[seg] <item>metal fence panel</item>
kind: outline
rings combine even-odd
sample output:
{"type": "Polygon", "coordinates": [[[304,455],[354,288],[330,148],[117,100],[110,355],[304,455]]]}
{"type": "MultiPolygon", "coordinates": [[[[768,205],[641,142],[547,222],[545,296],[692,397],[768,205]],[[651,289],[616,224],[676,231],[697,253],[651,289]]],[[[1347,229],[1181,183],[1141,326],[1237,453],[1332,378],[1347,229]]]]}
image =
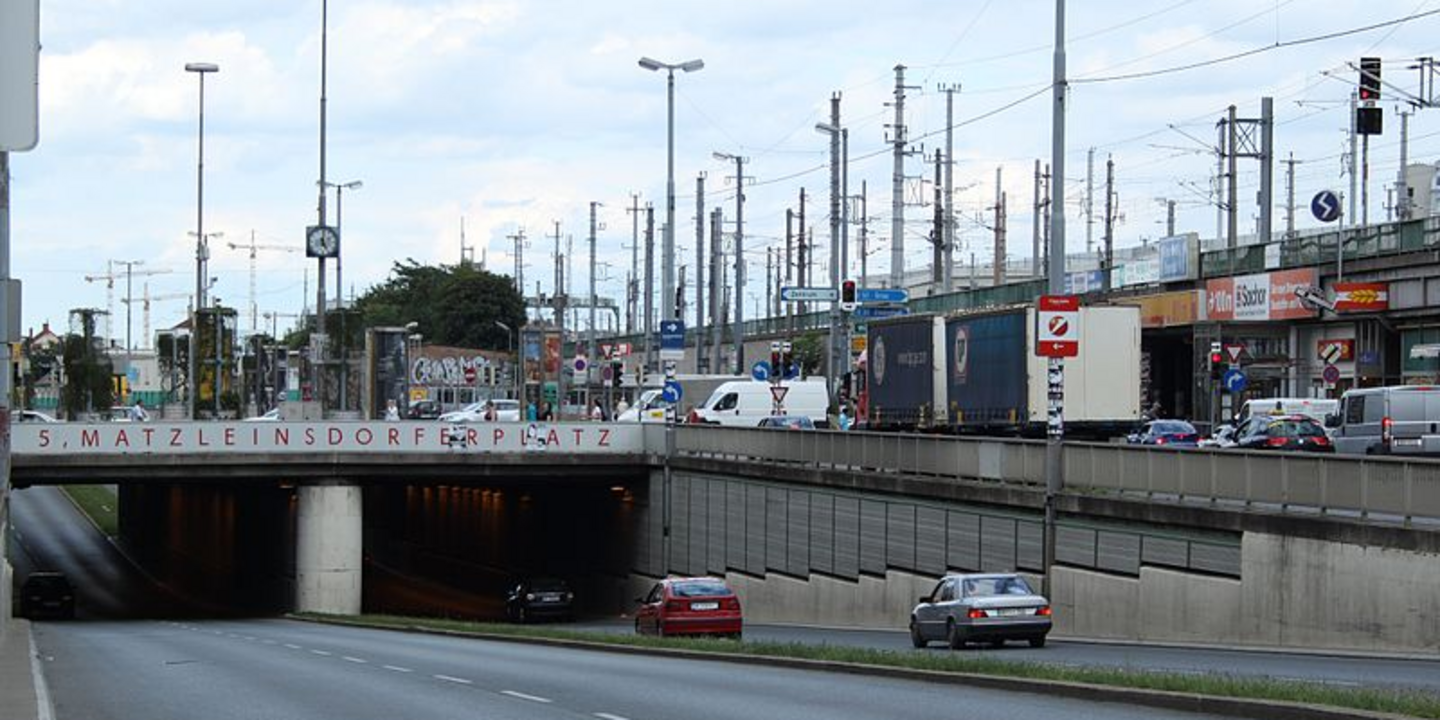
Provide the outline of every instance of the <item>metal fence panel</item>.
{"type": "Polygon", "coordinates": [[[667,573],[671,571],[678,571],[682,573],[689,573],[689,499],[690,483],[687,477],[677,475],[672,477],[669,495],[669,511],[671,534],[670,544],[671,550],[670,556],[666,559],[668,565],[665,569],[667,573]]]}
{"type": "Polygon", "coordinates": [[[729,482],[718,479],[709,480],[706,508],[707,535],[706,546],[707,559],[706,566],[709,573],[723,574],[726,568],[727,532],[728,518],[726,502],[729,482]]]}
{"type": "Polygon", "coordinates": [[[1148,536],[1143,536],[1141,540],[1141,562],[1148,565],[1158,565],[1184,569],[1188,569],[1189,544],[1186,540],[1148,536]]]}
{"type": "Polygon", "coordinates": [[[1044,568],[1043,546],[1044,542],[1044,528],[1041,522],[1026,521],[1022,520],[1017,523],[1017,555],[1018,569],[1022,569],[1043,572],[1044,568]]]}
{"type": "Polygon", "coordinates": [[[860,571],[872,575],[884,575],[886,568],[886,504],[882,502],[862,499],[860,503],[860,571]]]}
{"type": "Polygon", "coordinates": [[[765,569],[785,572],[787,568],[787,545],[788,527],[787,494],[786,490],[777,488],[765,488],[766,545],[765,560],[765,569]]]}
{"type": "Polygon", "coordinates": [[[835,497],[827,493],[812,493],[810,500],[809,540],[810,544],[810,564],[813,571],[828,574],[835,572],[835,536],[834,529],[835,497]]]}
{"type": "Polygon", "coordinates": [[[1410,500],[1405,511],[1409,515],[1431,517],[1440,517],[1440,464],[1412,466],[1410,485],[1410,500]]]}
{"type": "Polygon", "coordinates": [[[1100,531],[1097,538],[1096,555],[1096,569],[1138,576],[1140,561],[1140,536],[1130,533],[1100,531]]]}
{"type": "Polygon", "coordinates": [[[837,496],[834,500],[834,574],[844,578],[857,579],[860,571],[860,504],[858,498],[837,496]]]}
{"type": "Polygon", "coordinates": [[[1407,475],[1411,474],[1411,464],[1399,462],[1370,462],[1366,464],[1361,504],[1366,511],[1373,512],[1403,514],[1406,504],[1405,500],[1407,475]]]}
{"type": "Polygon", "coordinates": [[[1190,569],[1236,577],[1240,577],[1241,565],[1241,549],[1239,545],[1221,545],[1197,542],[1190,542],[1190,569]]]}
{"type": "Polygon", "coordinates": [[[767,517],[766,490],[763,486],[747,484],[745,490],[747,536],[745,562],[746,571],[755,575],[763,575],[766,569],[767,543],[769,532],[767,517]]]}
{"type": "Polygon", "coordinates": [[[1088,568],[1093,568],[1095,564],[1095,553],[1096,531],[1087,528],[1064,525],[1058,525],[1056,535],[1056,559],[1058,563],[1088,568]]]}
{"type": "Polygon", "coordinates": [[[981,516],[982,553],[981,560],[982,570],[986,572],[1011,571],[1016,569],[1016,550],[1017,539],[1016,520],[1009,518],[981,516]]]}
{"type": "Polygon", "coordinates": [[[804,490],[790,490],[788,494],[788,523],[787,560],[786,571],[793,575],[804,577],[809,575],[811,570],[810,559],[810,504],[811,492],[804,490]]]}
{"type": "Polygon", "coordinates": [[[746,523],[746,484],[734,481],[726,483],[726,547],[725,559],[726,569],[746,570],[746,546],[748,531],[746,523]]]}
{"type": "Polygon", "coordinates": [[[980,555],[981,551],[980,516],[973,513],[949,511],[947,521],[947,541],[946,562],[948,567],[961,570],[976,571],[981,569],[980,555]]]}
{"type": "Polygon", "coordinates": [[[946,510],[922,506],[916,509],[915,524],[915,548],[914,569],[918,572],[936,575],[942,574],[946,568],[945,546],[946,540],[946,510]]]}
{"type": "Polygon", "coordinates": [[[887,503],[886,554],[887,566],[915,570],[916,536],[916,506],[910,503],[893,502],[887,503]]]}

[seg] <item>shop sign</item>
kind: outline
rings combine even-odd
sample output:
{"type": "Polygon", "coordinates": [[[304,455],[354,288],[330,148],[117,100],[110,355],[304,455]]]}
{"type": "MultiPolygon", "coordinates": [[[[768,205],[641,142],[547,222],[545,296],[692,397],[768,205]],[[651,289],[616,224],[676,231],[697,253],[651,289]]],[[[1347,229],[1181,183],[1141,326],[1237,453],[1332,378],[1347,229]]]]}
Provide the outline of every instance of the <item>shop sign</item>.
{"type": "Polygon", "coordinates": [[[1116,268],[1114,285],[1118,287],[1156,283],[1160,281],[1160,261],[1158,255],[1151,255],[1147,257],[1134,258],[1116,268]]]}
{"type": "Polygon", "coordinates": [[[1293,319],[1314,317],[1317,312],[1302,304],[1296,294],[1296,290],[1317,284],[1317,271],[1313,268],[1291,270],[1215,279],[1206,282],[1206,317],[1212,321],[1261,321],[1293,319]]]}
{"type": "Polygon", "coordinates": [[[1388,283],[1355,283],[1341,282],[1334,284],[1335,296],[1335,309],[1340,312],[1375,312],[1388,310],[1388,283]]]}
{"type": "Polygon", "coordinates": [[[1200,317],[1201,303],[1198,292],[1191,290],[1150,295],[1118,301],[1123,304],[1138,305],[1141,328],[1158,328],[1193,325],[1200,317]]]}
{"type": "Polygon", "coordinates": [[[1346,362],[1354,360],[1354,341],[1350,339],[1322,339],[1317,342],[1317,358],[1330,366],[1338,362],[1346,362]]]}
{"type": "Polygon", "coordinates": [[[1197,276],[1198,264],[1198,235],[1191,233],[1161,239],[1158,243],[1159,249],[1159,282],[1173,282],[1193,279],[1197,276]]]}

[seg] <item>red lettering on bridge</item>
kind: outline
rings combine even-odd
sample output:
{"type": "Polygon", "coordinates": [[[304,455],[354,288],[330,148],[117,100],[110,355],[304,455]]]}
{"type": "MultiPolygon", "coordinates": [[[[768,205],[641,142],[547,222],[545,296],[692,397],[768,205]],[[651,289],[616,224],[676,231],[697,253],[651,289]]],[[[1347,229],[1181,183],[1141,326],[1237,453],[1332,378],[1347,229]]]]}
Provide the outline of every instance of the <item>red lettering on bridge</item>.
{"type": "Polygon", "coordinates": [[[115,443],[116,448],[123,446],[128,448],[130,445],[126,432],[122,429],[117,432],[115,443]]]}
{"type": "Polygon", "coordinates": [[[274,440],[275,444],[288,447],[290,443],[290,436],[289,429],[281,427],[283,428],[276,428],[275,431],[274,440]]]}
{"type": "Polygon", "coordinates": [[[224,432],[224,444],[227,446],[235,446],[235,429],[227,427],[224,432]]]}
{"type": "Polygon", "coordinates": [[[388,443],[391,447],[399,445],[399,428],[389,428],[387,433],[388,443]]]}
{"type": "Polygon", "coordinates": [[[600,439],[598,445],[600,447],[610,447],[610,438],[611,430],[603,427],[600,431],[600,439]]]}
{"type": "Polygon", "coordinates": [[[42,429],[40,432],[40,448],[48,448],[51,443],[50,430],[46,429],[42,429]]]}
{"type": "Polygon", "coordinates": [[[202,447],[209,447],[210,443],[205,440],[204,435],[204,428],[197,428],[197,446],[202,447]]]}
{"type": "Polygon", "coordinates": [[[81,435],[81,443],[82,447],[98,447],[100,443],[98,430],[82,430],[81,435]]]}
{"type": "Polygon", "coordinates": [[[367,428],[360,428],[356,433],[355,437],[357,442],[362,446],[369,446],[374,440],[372,431],[367,428]]]}
{"type": "Polygon", "coordinates": [[[544,443],[546,447],[557,447],[559,443],[559,439],[558,432],[553,428],[551,428],[544,443]]]}
{"type": "Polygon", "coordinates": [[[181,428],[171,428],[171,435],[169,445],[172,447],[181,447],[182,445],[180,441],[182,433],[181,428]]]}
{"type": "Polygon", "coordinates": [[[492,446],[498,446],[504,438],[505,434],[504,430],[501,428],[497,428],[493,430],[492,446]]]}
{"type": "Polygon", "coordinates": [[[306,428],[304,434],[304,444],[307,446],[313,446],[316,441],[315,433],[313,428],[306,428]]]}
{"type": "Polygon", "coordinates": [[[154,429],[152,428],[145,428],[143,431],[145,438],[145,446],[149,448],[152,444],[152,440],[154,429]]]}
{"type": "Polygon", "coordinates": [[[329,428],[327,435],[328,444],[331,446],[341,445],[344,439],[343,431],[337,428],[329,428]]]}
{"type": "Polygon", "coordinates": [[[577,448],[581,446],[581,441],[584,430],[580,428],[574,428],[573,430],[575,438],[575,445],[577,448]]]}

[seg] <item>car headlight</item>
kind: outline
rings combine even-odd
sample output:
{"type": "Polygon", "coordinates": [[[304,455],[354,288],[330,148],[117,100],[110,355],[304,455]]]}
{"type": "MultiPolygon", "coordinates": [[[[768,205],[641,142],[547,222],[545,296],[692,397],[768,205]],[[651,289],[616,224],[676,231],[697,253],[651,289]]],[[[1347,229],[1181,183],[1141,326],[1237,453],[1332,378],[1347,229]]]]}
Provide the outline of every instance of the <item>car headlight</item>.
{"type": "Polygon", "coordinates": [[[528,601],[533,601],[536,597],[534,593],[526,593],[525,598],[528,601]]]}

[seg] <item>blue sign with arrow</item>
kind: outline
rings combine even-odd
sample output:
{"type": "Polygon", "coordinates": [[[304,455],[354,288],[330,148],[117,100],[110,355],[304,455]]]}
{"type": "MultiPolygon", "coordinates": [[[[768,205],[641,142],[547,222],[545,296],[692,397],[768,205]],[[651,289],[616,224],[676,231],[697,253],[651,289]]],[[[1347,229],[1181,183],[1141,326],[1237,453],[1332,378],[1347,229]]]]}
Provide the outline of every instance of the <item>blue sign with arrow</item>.
{"type": "Polygon", "coordinates": [[[679,382],[675,380],[667,380],[663,387],[661,395],[662,400],[673,405],[679,403],[683,395],[683,389],[679,382]]]}
{"type": "Polygon", "coordinates": [[[771,369],[768,362],[762,360],[755,363],[752,367],[752,379],[763,382],[769,380],[771,373],[771,369]]]}
{"type": "Polygon", "coordinates": [[[660,342],[659,359],[664,360],[682,360],[684,356],[685,325],[683,321],[675,320],[665,320],[660,322],[660,342]]]}
{"type": "Polygon", "coordinates": [[[906,303],[910,297],[908,291],[902,288],[859,288],[856,292],[856,301],[862,303],[906,303]]]}
{"type": "Polygon", "coordinates": [[[1334,191],[1324,190],[1316,194],[1311,202],[1312,213],[1317,220],[1327,223],[1333,222],[1339,219],[1341,212],[1341,200],[1334,191]]]}
{"type": "Polygon", "coordinates": [[[1243,392],[1247,385],[1248,379],[1244,372],[1238,369],[1231,369],[1225,371],[1222,378],[1222,384],[1226,391],[1233,394],[1243,392]]]}
{"type": "Polygon", "coordinates": [[[905,315],[909,315],[909,310],[904,307],[878,306],[862,306],[854,310],[851,316],[857,319],[877,319],[905,315]]]}

